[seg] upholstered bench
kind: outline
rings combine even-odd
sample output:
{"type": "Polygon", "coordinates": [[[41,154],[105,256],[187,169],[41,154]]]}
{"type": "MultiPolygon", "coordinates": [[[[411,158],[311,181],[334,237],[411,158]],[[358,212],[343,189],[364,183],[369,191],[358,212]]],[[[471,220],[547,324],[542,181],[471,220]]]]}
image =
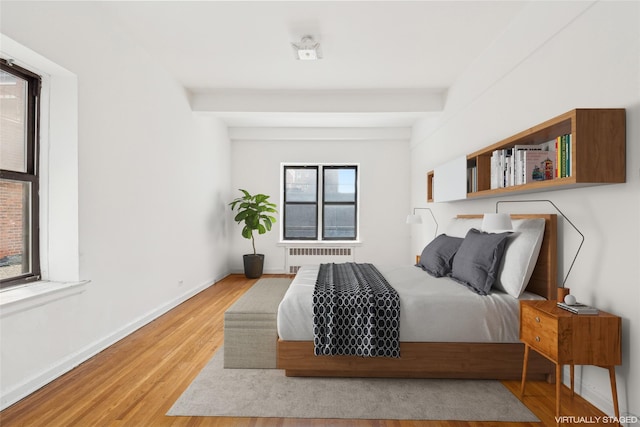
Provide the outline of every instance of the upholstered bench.
{"type": "Polygon", "coordinates": [[[290,278],[262,278],[252,287],[224,313],[224,368],[276,368],[276,353],[277,331],[276,319],[278,306],[291,282],[290,278]]]}

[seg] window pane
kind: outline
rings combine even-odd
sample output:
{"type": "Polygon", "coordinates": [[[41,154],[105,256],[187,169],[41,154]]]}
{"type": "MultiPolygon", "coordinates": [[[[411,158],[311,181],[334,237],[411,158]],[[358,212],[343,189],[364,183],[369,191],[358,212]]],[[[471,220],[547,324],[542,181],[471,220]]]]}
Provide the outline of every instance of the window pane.
{"type": "Polygon", "coordinates": [[[333,239],[337,238],[352,239],[356,239],[355,214],[356,210],[354,205],[329,205],[324,207],[324,237],[333,239]]]}
{"type": "Polygon", "coordinates": [[[31,217],[30,213],[31,183],[6,180],[2,179],[0,183],[0,203],[2,207],[0,211],[0,279],[8,279],[32,272],[30,262],[30,243],[31,217]]]}
{"type": "Polygon", "coordinates": [[[356,170],[352,168],[324,168],[324,200],[328,202],[355,202],[356,196],[356,170]]]}
{"type": "Polygon", "coordinates": [[[27,81],[4,71],[0,69],[0,169],[22,172],[26,172],[26,140],[27,118],[27,81]]]}
{"type": "Polygon", "coordinates": [[[317,236],[317,223],[316,206],[315,204],[307,205],[297,205],[286,205],[285,210],[285,220],[284,239],[315,239],[317,236]]]}
{"type": "Polygon", "coordinates": [[[285,168],[285,180],[286,202],[317,202],[317,169],[313,168],[285,168]]]}

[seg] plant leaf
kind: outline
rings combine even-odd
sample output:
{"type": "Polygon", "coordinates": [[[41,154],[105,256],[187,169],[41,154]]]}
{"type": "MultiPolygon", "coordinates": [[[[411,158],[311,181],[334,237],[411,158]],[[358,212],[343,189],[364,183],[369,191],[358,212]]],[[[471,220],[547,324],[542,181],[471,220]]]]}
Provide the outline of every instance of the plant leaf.
{"type": "Polygon", "coordinates": [[[244,226],[242,232],[242,236],[247,239],[251,239],[252,237],[252,229],[246,226],[244,226]]]}
{"type": "Polygon", "coordinates": [[[246,218],[248,214],[248,212],[246,211],[241,211],[235,216],[234,220],[237,222],[240,222],[246,218]]]}

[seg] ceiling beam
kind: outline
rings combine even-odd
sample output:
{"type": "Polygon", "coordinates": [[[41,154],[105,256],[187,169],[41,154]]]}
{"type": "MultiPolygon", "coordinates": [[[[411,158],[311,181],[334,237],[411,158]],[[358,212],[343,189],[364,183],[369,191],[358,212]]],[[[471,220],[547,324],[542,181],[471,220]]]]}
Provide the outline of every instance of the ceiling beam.
{"type": "Polygon", "coordinates": [[[190,93],[191,108],[195,113],[213,114],[221,118],[231,127],[253,126],[268,127],[411,127],[417,120],[437,116],[443,111],[447,90],[431,89],[387,89],[365,90],[260,90],[238,89],[217,89],[190,93]]]}
{"type": "Polygon", "coordinates": [[[396,113],[439,112],[443,109],[446,94],[446,90],[406,89],[346,90],[268,90],[222,89],[192,93],[190,97],[192,110],[200,112],[249,112],[334,113],[396,113]]]}

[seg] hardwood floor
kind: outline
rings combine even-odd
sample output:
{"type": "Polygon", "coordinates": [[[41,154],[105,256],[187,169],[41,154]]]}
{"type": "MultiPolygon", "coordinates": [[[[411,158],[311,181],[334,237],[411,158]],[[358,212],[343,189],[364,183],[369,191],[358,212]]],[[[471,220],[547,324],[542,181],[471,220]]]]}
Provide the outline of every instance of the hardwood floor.
{"type": "MultiPolygon", "coordinates": [[[[529,382],[523,402],[543,421],[539,423],[512,423],[445,421],[342,420],[316,420],[261,418],[170,417],[164,415],[223,343],[223,313],[230,305],[257,281],[240,275],[231,275],[100,353],[73,370],[0,413],[0,425],[4,427],[19,426],[39,427],[76,426],[191,426],[297,426],[460,427],[514,426],[523,427],[554,426],[555,391],[553,385],[542,382],[529,382]]],[[[568,389],[563,388],[562,413],[567,416],[594,417],[605,415],[578,396],[570,397],[568,389]]],[[[518,396],[520,386],[519,381],[504,381],[505,386],[518,396]]]]}

